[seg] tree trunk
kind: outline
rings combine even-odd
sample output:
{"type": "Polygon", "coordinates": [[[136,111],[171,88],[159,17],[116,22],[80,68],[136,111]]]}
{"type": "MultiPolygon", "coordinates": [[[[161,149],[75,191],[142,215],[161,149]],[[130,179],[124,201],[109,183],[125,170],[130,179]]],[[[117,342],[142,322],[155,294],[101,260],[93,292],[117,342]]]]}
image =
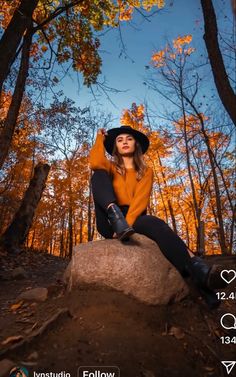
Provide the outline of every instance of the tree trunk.
{"type": "Polygon", "coordinates": [[[84,242],[83,241],[83,212],[81,207],[80,223],[80,230],[79,234],[80,236],[79,240],[80,238],[80,243],[84,242]]]}
{"type": "Polygon", "coordinates": [[[199,239],[200,237],[199,248],[199,253],[200,255],[204,255],[205,253],[205,225],[204,221],[200,221],[200,228],[199,232],[200,234],[199,239]]]}
{"type": "Polygon", "coordinates": [[[21,60],[20,68],[18,74],[14,91],[11,102],[6,119],[4,123],[3,129],[0,135],[0,168],[1,168],[8,154],[15,128],[25,88],[26,79],[28,74],[29,62],[30,49],[32,38],[32,34],[30,29],[26,34],[24,38],[21,60]]]}
{"type": "Polygon", "coordinates": [[[187,132],[187,123],[185,110],[183,98],[183,94],[182,85],[180,89],[181,95],[181,102],[183,114],[184,124],[184,138],[186,155],[187,165],[188,174],[190,182],[191,189],[193,201],[195,219],[196,221],[197,242],[197,253],[199,250],[200,240],[200,236],[199,232],[200,230],[201,210],[198,204],[196,192],[193,178],[192,174],[190,156],[188,141],[187,132]]]}
{"type": "Polygon", "coordinates": [[[22,37],[27,29],[29,28],[32,22],[32,15],[37,5],[38,0],[22,0],[19,7],[15,11],[11,20],[0,41],[0,92],[2,91],[2,87],[5,80],[10,70],[10,68],[15,58],[17,50],[20,44],[22,37]]]}
{"type": "Polygon", "coordinates": [[[92,217],[91,208],[92,197],[91,182],[91,171],[90,169],[89,182],[89,187],[88,204],[88,208],[87,215],[88,221],[87,230],[88,230],[87,234],[87,238],[88,242],[91,241],[92,241],[92,234],[91,236],[92,231],[91,226],[92,226],[91,221],[92,217]]]}
{"type": "Polygon", "coordinates": [[[45,184],[50,168],[48,164],[39,163],[35,168],[33,177],[30,182],[28,189],[26,191],[19,209],[16,213],[12,222],[6,230],[3,235],[1,239],[1,244],[6,248],[8,252],[15,253],[19,253],[19,248],[24,242],[27,236],[33,220],[34,214],[40,200],[43,191],[45,187],[45,184]]]}
{"type": "MultiPolygon", "coordinates": [[[[177,227],[174,214],[173,207],[170,199],[168,193],[167,194],[167,202],[170,215],[171,216],[172,226],[175,233],[178,234],[177,229],[177,227]]],[[[164,174],[163,167],[160,155],[157,150],[157,155],[160,167],[162,168],[160,169],[163,180],[164,185],[167,191],[168,185],[166,179],[165,172],[164,174]]]]}
{"type": "Polygon", "coordinates": [[[205,31],[204,38],[211,66],[216,87],[220,98],[222,103],[235,125],[236,125],[236,97],[230,83],[225,67],[222,55],[220,50],[218,41],[217,37],[218,31],[216,17],[213,5],[211,0],[201,0],[201,2],[204,18],[204,23],[205,31]]]}
{"type": "Polygon", "coordinates": [[[68,254],[70,259],[72,258],[73,248],[73,211],[71,203],[70,202],[68,216],[69,216],[68,223],[68,230],[69,242],[68,249],[69,247],[68,254]]]}
{"type": "Polygon", "coordinates": [[[199,120],[201,125],[201,130],[203,137],[203,139],[207,148],[207,152],[209,157],[210,164],[212,171],[214,184],[216,203],[216,208],[218,220],[219,232],[219,240],[221,248],[222,253],[224,254],[228,254],[229,252],[226,243],[222,210],[220,190],[217,176],[215,163],[216,159],[212,150],[210,144],[209,138],[205,129],[204,120],[201,113],[199,113],[193,102],[188,99],[188,97],[184,96],[186,100],[191,106],[198,117],[199,120]]]}
{"type": "Polygon", "coordinates": [[[155,168],[154,173],[154,175],[158,184],[159,192],[160,195],[159,195],[162,202],[163,208],[163,210],[165,214],[165,221],[168,225],[168,213],[165,202],[162,190],[162,186],[160,180],[158,176],[158,174],[155,168]]]}

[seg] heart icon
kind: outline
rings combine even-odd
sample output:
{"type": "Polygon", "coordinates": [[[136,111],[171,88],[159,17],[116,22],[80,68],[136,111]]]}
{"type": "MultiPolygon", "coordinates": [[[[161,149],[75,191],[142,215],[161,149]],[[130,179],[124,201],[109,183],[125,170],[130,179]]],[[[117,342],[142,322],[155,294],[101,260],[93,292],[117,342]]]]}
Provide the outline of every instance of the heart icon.
{"type": "Polygon", "coordinates": [[[236,278],[236,271],[234,270],[222,270],[220,276],[221,274],[221,278],[229,284],[230,283],[236,278]]]}

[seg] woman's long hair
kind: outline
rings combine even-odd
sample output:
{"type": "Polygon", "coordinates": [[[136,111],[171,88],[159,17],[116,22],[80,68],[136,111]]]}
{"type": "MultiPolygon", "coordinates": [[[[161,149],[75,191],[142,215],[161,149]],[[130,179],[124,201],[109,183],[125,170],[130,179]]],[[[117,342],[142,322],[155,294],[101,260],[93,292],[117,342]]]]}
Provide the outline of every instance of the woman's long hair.
{"type": "MultiPolygon", "coordinates": [[[[142,150],[139,142],[135,139],[135,149],[133,157],[134,165],[136,172],[136,177],[139,182],[146,172],[147,166],[144,160],[142,150]]],[[[113,161],[117,172],[125,177],[126,171],[122,157],[119,153],[115,141],[112,154],[113,158],[113,161]]]]}

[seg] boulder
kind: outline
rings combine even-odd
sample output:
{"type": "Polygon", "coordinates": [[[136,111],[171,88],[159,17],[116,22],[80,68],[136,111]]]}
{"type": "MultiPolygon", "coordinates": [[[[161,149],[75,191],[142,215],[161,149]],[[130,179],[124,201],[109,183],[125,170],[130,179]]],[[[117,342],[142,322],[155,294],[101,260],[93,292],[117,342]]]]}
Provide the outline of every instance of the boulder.
{"type": "Polygon", "coordinates": [[[79,286],[85,283],[101,286],[107,286],[132,296],[144,303],[154,305],[165,305],[171,302],[175,302],[179,301],[188,295],[189,291],[188,287],[180,274],[176,269],[164,256],[155,242],[145,236],[136,233],[126,242],[122,242],[117,239],[108,239],[88,242],[74,247],[72,258],[64,274],[64,282],[69,285],[69,289],[75,286],[79,286]]]}

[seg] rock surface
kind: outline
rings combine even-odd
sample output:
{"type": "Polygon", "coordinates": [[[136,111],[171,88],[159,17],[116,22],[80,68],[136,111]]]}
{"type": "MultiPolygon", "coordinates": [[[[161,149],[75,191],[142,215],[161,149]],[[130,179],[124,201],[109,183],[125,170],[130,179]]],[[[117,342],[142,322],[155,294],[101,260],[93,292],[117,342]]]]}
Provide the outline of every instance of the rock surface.
{"type": "Polygon", "coordinates": [[[155,242],[143,235],[138,234],[134,234],[128,242],[123,243],[116,239],[109,239],[90,242],[76,246],[73,251],[73,257],[66,270],[64,276],[64,280],[70,289],[74,286],[79,286],[80,284],[87,283],[110,287],[132,296],[144,303],[155,305],[165,305],[171,302],[175,302],[179,301],[188,295],[189,291],[188,287],[182,277],[176,269],[163,255],[155,242]]]}
{"type": "Polygon", "coordinates": [[[48,295],[48,289],[43,287],[36,287],[38,288],[34,288],[21,293],[18,297],[17,300],[22,300],[31,301],[42,302],[46,300],[48,295]]]}
{"type": "Polygon", "coordinates": [[[9,375],[9,373],[11,369],[15,366],[15,364],[12,360],[6,359],[4,359],[0,361],[0,377],[10,376],[9,375]]]}

